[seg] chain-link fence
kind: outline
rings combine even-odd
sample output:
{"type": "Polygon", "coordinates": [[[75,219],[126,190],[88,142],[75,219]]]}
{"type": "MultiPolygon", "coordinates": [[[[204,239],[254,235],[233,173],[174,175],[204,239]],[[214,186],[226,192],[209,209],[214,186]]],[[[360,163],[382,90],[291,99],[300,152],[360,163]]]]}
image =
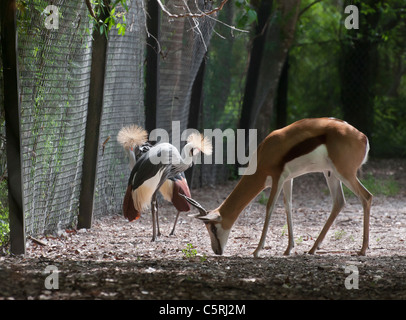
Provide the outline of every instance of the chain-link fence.
{"type": "MultiPolygon", "coordinates": [[[[91,34],[92,27],[89,21],[87,8],[83,0],[65,1],[60,0],[53,3],[59,10],[58,29],[48,29],[44,26],[45,16],[43,12],[48,2],[29,2],[18,11],[18,56],[20,81],[21,125],[25,218],[26,232],[31,235],[50,233],[62,228],[76,226],[78,216],[86,122],[89,93],[92,43],[91,34]]],[[[108,43],[108,57],[105,81],[103,113],[102,118],[94,213],[96,217],[104,214],[120,212],[124,187],[127,182],[128,169],[125,158],[115,138],[118,131],[123,125],[135,123],[143,126],[144,118],[143,101],[144,87],[143,83],[145,38],[145,15],[141,1],[131,1],[126,19],[128,26],[124,36],[111,32],[108,43]]],[[[1,125],[2,150],[5,140],[4,121],[1,125]]],[[[5,164],[2,153],[2,174],[7,175],[5,164]]],[[[0,97],[4,94],[2,84],[0,92],[0,97]]]]}
{"type": "Polygon", "coordinates": [[[86,9],[82,1],[60,1],[55,4],[60,12],[59,28],[55,30],[44,27],[44,7],[31,2],[19,16],[18,34],[19,40],[18,45],[20,77],[21,124],[24,195],[26,230],[28,234],[48,233],[60,227],[72,226],[77,213],[82,165],[85,127],[90,73],[91,40],[87,30],[89,26],[86,9]]]}
{"type": "Polygon", "coordinates": [[[112,31],[109,36],[107,66],[104,91],[104,102],[100,136],[100,146],[99,151],[94,212],[95,217],[108,214],[121,212],[122,201],[129,175],[128,165],[121,148],[116,141],[116,136],[121,127],[130,124],[144,125],[145,118],[144,111],[144,73],[145,29],[145,16],[142,1],[132,1],[126,16],[127,28],[125,35],[121,36],[112,31]]]}
{"type": "MultiPolygon", "coordinates": [[[[48,29],[44,23],[47,16],[43,11],[50,3],[46,1],[28,1],[17,8],[17,16],[19,79],[21,112],[22,168],[25,224],[26,234],[33,235],[53,233],[61,229],[75,227],[78,219],[89,93],[92,58],[92,27],[84,0],[60,0],[51,2],[58,10],[58,29],[48,29]]],[[[126,15],[126,31],[124,36],[120,35],[113,29],[108,38],[106,73],[104,81],[104,100],[98,152],[98,158],[94,204],[94,217],[121,212],[122,201],[129,174],[127,160],[115,137],[121,127],[133,123],[143,126],[145,122],[144,97],[145,52],[146,48],[146,1],[128,1],[129,9],[126,15]]],[[[209,44],[215,20],[208,17],[175,19],[161,13],[159,77],[159,96],[156,121],[157,127],[166,129],[171,136],[172,121],[180,121],[181,132],[187,127],[193,83],[209,44]]],[[[212,2],[175,0],[165,3],[166,7],[171,13],[199,12],[211,9],[212,2]]],[[[4,114],[0,126],[0,148],[5,151],[5,131],[4,114]]],[[[1,152],[1,176],[7,177],[5,152],[1,152]]],[[[3,75],[1,71],[0,81],[1,85],[0,96],[3,105],[3,75]]]]}
{"type": "MultiPolygon", "coordinates": [[[[159,66],[159,97],[158,102],[159,108],[157,112],[157,127],[167,130],[170,136],[180,134],[177,132],[172,132],[172,121],[180,121],[180,133],[187,128],[192,88],[194,81],[205,53],[209,44],[213,28],[215,22],[211,17],[191,18],[182,18],[174,19],[162,13],[161,18],[160,46],[161,48],[159,66]]],[[[193,1],[174,0],[169,2],[167,5],[168,10],[174,14],[205,11],[211,9],[211,3],[203,0],[193,1]]]]}

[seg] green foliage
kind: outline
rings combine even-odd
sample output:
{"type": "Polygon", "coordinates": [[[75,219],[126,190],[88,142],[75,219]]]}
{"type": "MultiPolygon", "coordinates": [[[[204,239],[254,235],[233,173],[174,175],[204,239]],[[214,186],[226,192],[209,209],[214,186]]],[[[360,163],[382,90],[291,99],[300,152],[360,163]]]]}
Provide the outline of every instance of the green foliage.
{"type": "MultiPolygon", "coordinates": [[[[394,196],[398,194],[400,190],[400,187],[397,181],[392,177],[387,178],[383,178],[377,179],[372,173],[368,173],[366,177],[360,180],[363,185],[374,195],[394,196]]],[[[343,187],[345,197],[354,196],[352,192],[345,186],[343,187]]]]}
{"type": "MultiPolygon", "coordinates": [[[[343,54],[342,45],[354,45],[355,41],[368,41],[377,46],[375,60],[378,61],[371,66],[371,83],[368,89],[368,93],[371,97],[372,111],[372,123],[369,138],[371,146],[370,155],[384,157],[406,157],[406,112],[404,107],[406,102],[406,81],[404,72],[406,55],[406,11],[404,7],[404,1],[398,1],[345,1],[344,5],[338,5],[334,2],[322,1],[313,5],[301,15],[296,27],[295,41],[289,52],[289,64],[288,123],[307,117],[330,116],[340,118],[344,118],[342,95],[340,79],[340,60],[343,54]],[[360,30],[346,30],[344,26],[345,17],[344,6],[352,3],[360,8],[360,30]]],[[[355,77],[360,70],[346,70],[348,78],[355,77]]],[[[301,8],[305,8],[312,4],[313,0],[306,0],[302,2],[301,8]]],[[[363,89],[356,86],[352,89],[356,92],[363,89]]]]}
{"type": "MultiPolygon", "coordinates": [[[[105,35],[107,37],[110,30],[114,27],[116,28],[119,35],[124,35],[126,30],[126,14],[128,11],[128,0],[116,0],[112,1],[108,8],[105,4],[105,0],[89,0],[92,5],[96,17],[107,15],[104,21],[99,20],[92,16],[90,12],[88,12],[88,17],[92,23],[94,28],[98,28],[100,33],[105,35]]],[[[17,7],[19,14],[18,24],[21,32],[21,29],[32,30],[31,20],[30,18],[34,15],[32,11],[34,10],[42,15],[45,9],[50,3],[49,1],[41,0],[17,0],[17,7]]],[[[60,8],[59,13],[60,17],[63,18],[63,8],[60,8]]],[[[90,33],[90,29],[86,30],[90,33]]]]}
{"type": "Polygon", "coordinates": [[[235,0],[235,4],[238,9],[237,19],[236,20],[238,29],[239,28],[246,28],[246,27],[251,25],[252,23],[257,21],[257,13],[255,9],[251,4],[249,0],[235,0]]]}
{"type": "MultiPolygon", "coordinates": [[[[340,108],[340,90],[338,74],[338,65],[337,60],[340,48],[338,39],[341,15],[341,13],[336,6],[318,3],[314,5],[303,14],[297,24],[296,29],[296,37],[295,42],[290,50],[289,57],[289,69],[288,118],[289,123],[302,118],[309,117],[333,116],[341,119],[342,115],[340,108]]],[[[313,1],[306,1],[302,6],[307,7],[313,1]]]]}
{"type": "Polygon", "coordinates": [[[0,181],[0,247],[7,246],[9,242],[9,232],[10,234],[9,225],[9,216],[8,199],[7,201],[8,193],[8,189],[7,182],[5,179],[0,181]]]}
{"type": "MultiPolygon", "coordinates": [[[[396,196],[400,191],[400,187],[398,182],[393,177],[385,178],[376,178],[372,173],[368,173],[365,178],[359,179],[364,186],[371,193],[375,196],[379,195],[388,196],[396,196]]],[[[265,192],[261,192],[258,202],[263,205],[267,204],[269,198],[266,196],[265,192]]],[[[346,198],[355,196],[343,183],[343,191],[346,198]]],[[[327,186],[323,191],[326,195],[329,193],[327,186]]],[[[286,234],[285,233],[285,225],[284,227],[282,235],[286,234]]]]}
{"type": "Polygon", "coordinates": [[[374,155],[378,155],[384,157],[406,157],[406,111],[405,107],[406,103],[406,96],[398,98],[388,97],[376,97],[374,106],[375,118],[374,132],[372,137],[370,138],[371,152],[374,155]]]}
{"type": "MultiPolygon", "coordinates": [[[[210,48],[208,52],[207,67],[205,71],[204,90],[204,127],[211,128],[236,128],[239,117],[241,104],[243,96],[246,65],[248,58],[247,42],[249,34],[237,31],[233,31],[228,27],[221,24],[217,24],[212,38],[210,42],[210,48]]],[[[234,8],[230,6],[226,6],[219,12],[219,20],[229,25],[237,25],[245,29],[250,27],[247,25],[238,25],[239,17],[245,9],[234,8]]]]}
{"type": "Polygon", "coordinates": [[[96,26],[99,28],[100,34],[104,33],[106,37],[108,37],[108,33],[114,26],[117,30],[119,35],[124,35],[126,30],[126,17],[125,15],[128,11],[128,7],[127,0],[118,0],[112,1],[109,7],[106,7],[104,0],[92,0],[92,4],[94,5],[96,18],[97,17],[108,15],[107,16],[104,21],[95,19],[90,13],[88,15],[93,23],[94,27],[96,26]]]}

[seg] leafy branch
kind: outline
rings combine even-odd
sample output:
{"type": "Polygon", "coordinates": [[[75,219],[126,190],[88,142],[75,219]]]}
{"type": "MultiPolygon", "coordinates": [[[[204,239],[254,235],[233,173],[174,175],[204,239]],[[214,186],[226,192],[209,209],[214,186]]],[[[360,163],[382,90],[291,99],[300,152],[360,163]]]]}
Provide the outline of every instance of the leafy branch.
{"type": "Polygon", "coordinates": [[[104,33],[107,37],[108,32],[115,26],[118,31],[118,35],[124,35],[126,28],[126,20],[125,15],[128,11],[128,7],[127,0],[116,0],[112,2],[108,0],[85,0],[85,2],[89,12],[89,16],[90,16],[94,24],[99,28],[100,34],[104,33]],[[124,8],[125,11],[119,9],[117,8],[124,8]]]}

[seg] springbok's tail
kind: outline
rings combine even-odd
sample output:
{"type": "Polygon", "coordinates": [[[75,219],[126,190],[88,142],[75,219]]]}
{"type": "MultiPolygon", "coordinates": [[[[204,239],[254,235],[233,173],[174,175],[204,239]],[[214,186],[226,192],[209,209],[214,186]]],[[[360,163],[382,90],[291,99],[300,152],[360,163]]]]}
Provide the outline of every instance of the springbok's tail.
{"type": "Polygon", "coordinates": [[[366,143],[367,141],[366,146],[365,155],[363,161],[362,160],[362,165],[366,163],[368,159],[368,155],[370,148],[369,141],[367,137],[366,139],[366,143]]]}

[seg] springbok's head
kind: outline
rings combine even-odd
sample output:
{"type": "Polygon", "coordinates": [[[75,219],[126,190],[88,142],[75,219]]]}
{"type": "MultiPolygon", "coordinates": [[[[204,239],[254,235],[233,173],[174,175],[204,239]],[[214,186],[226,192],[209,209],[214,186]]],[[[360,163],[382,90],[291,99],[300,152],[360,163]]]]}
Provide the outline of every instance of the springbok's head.
{"type": "Polygon", "coordinates": [[[217,209],[212,211],[208,211],[201,206],[198,202],[182,194],[179,195],[184,198],[193,206],[198,209],[199,213],[195,215],[190,215],[204,222],[209,233],[211,241],[211,245],[214,253],[218,255],[222,255],[228,239],[231,228],[227,229],[224,229],[222,223],[223,219],[217,209]]]}

